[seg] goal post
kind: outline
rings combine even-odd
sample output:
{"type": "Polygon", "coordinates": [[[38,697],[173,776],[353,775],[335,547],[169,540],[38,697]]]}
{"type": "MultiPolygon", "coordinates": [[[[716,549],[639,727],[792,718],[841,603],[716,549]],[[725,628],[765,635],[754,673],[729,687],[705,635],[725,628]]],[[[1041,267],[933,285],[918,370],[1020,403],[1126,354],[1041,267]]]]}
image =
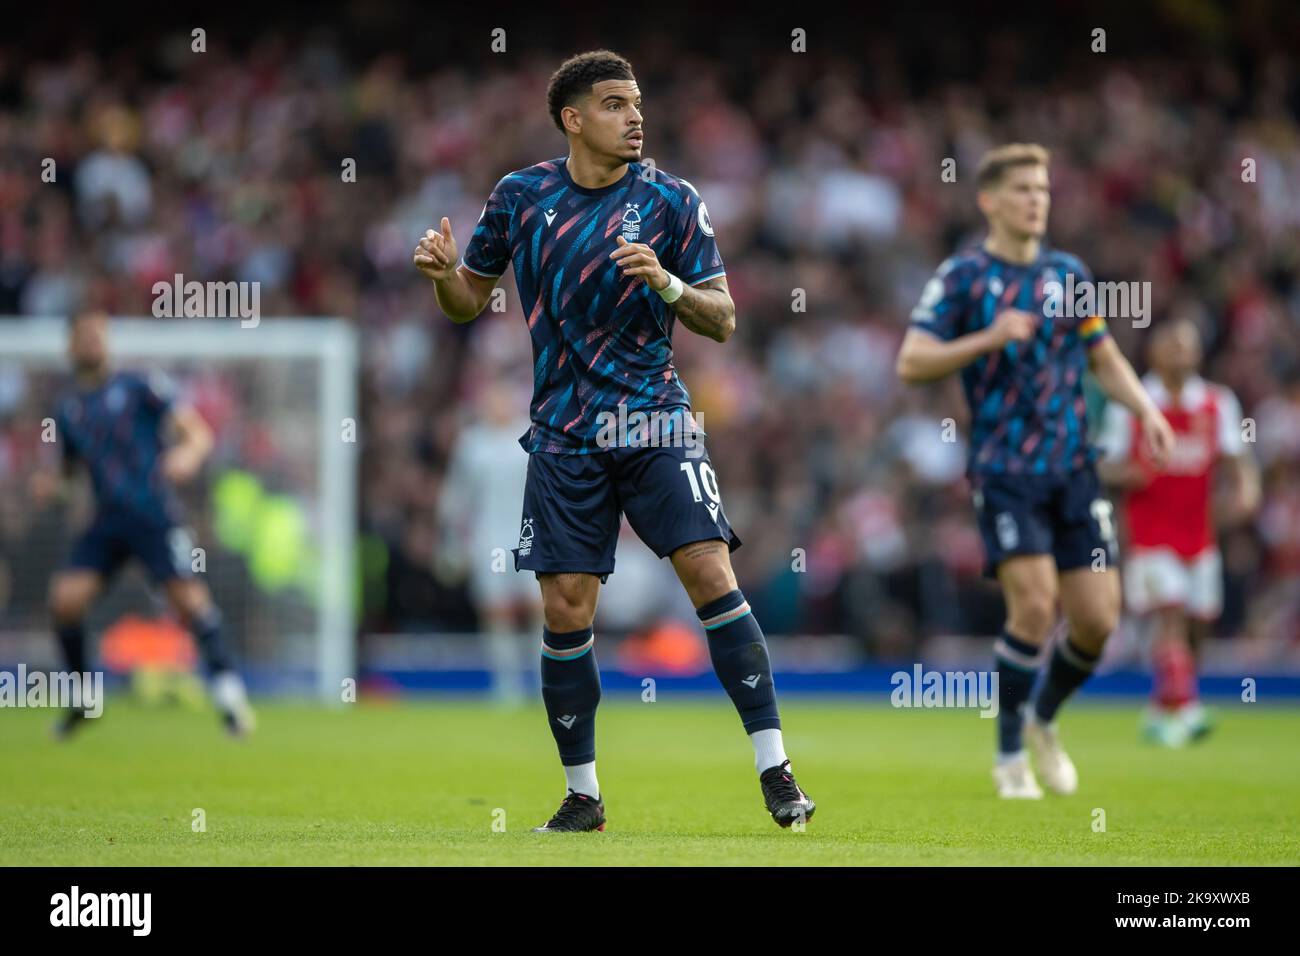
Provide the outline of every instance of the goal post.
{"type": "MultiPolygon", "coordinates": [[[[110,364],[115,368],[168,373],[182,398],[212,418],[218,444],[198,488],[182,489],[186,522],[206,527],[198,543],[221,553],[208,581],[227,618],[230,640],[262,687],[282,692],[313,691],[322,702],[340,704],[342,681],[356,677],[356,523],[358,412],[358,349],[356,333],[345,319],[270,318],[248,328],[231,319],[172,320],[112,318],[109,327],[110,364]]],[[[30,435],[53,413],[58,393],[71,379],[66,357],[67,323],[63,318],[0,318],[0,427],[30,435]]],[[[31,595],[27,587],[0,594],[0,640],[47,630],[43,594],[31,595]]],[[[76,528],[69,522],[54,533],[31,533],[24,554],[40,572],[27,575],[28,585],[55,569],[66,554],[76,528]]],[[[22,497],[34,455],[10,455],[0,466],[0,494],[22,497]]],[[[131,608],[125,597],[98,619],[100,624],[131,608]]]]}

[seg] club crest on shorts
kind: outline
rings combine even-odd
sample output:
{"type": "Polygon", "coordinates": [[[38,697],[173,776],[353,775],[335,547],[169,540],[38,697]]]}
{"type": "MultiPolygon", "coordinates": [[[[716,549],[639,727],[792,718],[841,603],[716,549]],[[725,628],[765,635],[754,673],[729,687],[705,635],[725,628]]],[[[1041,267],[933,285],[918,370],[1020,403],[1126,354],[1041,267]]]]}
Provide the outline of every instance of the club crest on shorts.
{"type": "Polygon", "coordinates": [[[622,222],[622,235],[627,242],[636,242],[639,238],[641,226],[641,217],[638,209],[640,203],[627,203],[622,222]]]}
{"type": "Polygon", "coordinates": [[[520,557],[528,556],[531,551],[531,545],[534,537],[533,518],[525,518],[522,524],[517,551],[520,557]]]}
{"type": "Polygon", "coordinates": [[[1004,511],[996,516],[995,523],[996,532],[1001,549],[1009,551],[1016,548],[1019,543],[1019,537],[1017,524],[1013,515],[1004,511]]]}

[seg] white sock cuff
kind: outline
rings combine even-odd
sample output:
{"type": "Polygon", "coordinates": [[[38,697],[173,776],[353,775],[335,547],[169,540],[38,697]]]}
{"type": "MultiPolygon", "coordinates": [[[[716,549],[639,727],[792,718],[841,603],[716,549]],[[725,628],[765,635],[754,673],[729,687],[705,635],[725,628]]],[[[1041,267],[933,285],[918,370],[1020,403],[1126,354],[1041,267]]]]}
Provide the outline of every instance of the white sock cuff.
{"type": "Polygon", "coordinates": [[[749,735],[755,750],[755,757],[756,769],[760,773],[772,767],[779,766],[788,759],[784,747],[781,729],[766,729],[753,732],[749,735]]]}
{"type": "Polygon", "coordinates": [[[567,788],[579,793],[599,799],[599,787],[595,767],[595,761],[582,764],[563,767],[565,775],[567,788]]]}

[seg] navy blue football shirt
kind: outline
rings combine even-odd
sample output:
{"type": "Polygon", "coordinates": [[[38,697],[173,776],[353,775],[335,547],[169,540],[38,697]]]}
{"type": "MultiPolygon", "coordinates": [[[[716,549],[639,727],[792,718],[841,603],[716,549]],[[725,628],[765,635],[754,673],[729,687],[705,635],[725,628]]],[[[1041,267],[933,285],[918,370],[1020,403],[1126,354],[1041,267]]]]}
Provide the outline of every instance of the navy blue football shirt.
{"type": "Polygon", "coordinates": [[[617,247],[617,236],[652,246],[662,266],[692,286],[726,274],[706,208],[695,187],[658,169],[633,162],[620,180],[603,188],[585,188],[573,182],[561,157],[506,175],[493,190],[463,256],[463,265],[479,275],[496,278],[512,265],[532,341],[534,364],[534,393],[530,411],[531,427],[519,441],[527,452],[583,454],[604,450],[598,443],[602,412],[613,414],[624,404],[627,413],[690,409],[690,398],[674,367],[671,339],[675,315],[640,276],[623,276],[610,255],[617,247]]]}
{"type": "Polygon", "coordinates": [[[1035,336],[1025,343],[1010,343],[999,352],[984,354],[961,370],[961,379],[972,417],[969,474],[1061,474],[1076,470],[1095,460],[1097,451],[1088,441],[1083,377],[1087,367],[1087,351],[1107,338],[1104,320],[1096,316],[1048,315],[1069,310],[1047,308],[1049,282],[1067,286],[1067,275],[1073,273],[1073,286],[1093,280],[1086,266],[1074,255],[1043,247],[1034,263],[1011,263],[978,248],[949,257],[929,280],[911,317],[912,325],[947,341],[989,326],[1003,309],[1016,308],[1034,315],[1038,322],[1035,336]]]}
{"type": "Polygon", "coordinates": [[[133,520],[154,525],[174,524],[176,505],[159,467],[164,448],[163,423],[173,403],[172,387],[160,373],[147,378],[132,372],[113,372],[100,387],[89,390],[71,389],[61,398],[56,416],[56,435],[66,462],[83,462],[90,474],[98,508],[103,512],[129,515],[133,520]]]}

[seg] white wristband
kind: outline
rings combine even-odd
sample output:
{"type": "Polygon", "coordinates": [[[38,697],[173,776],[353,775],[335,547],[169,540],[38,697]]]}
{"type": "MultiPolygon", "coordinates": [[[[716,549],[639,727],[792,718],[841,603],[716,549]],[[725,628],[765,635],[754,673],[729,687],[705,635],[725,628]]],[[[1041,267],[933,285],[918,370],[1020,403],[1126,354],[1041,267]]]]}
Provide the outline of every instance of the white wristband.
{"type": "Polygon", "coordinates": [[[656,290],[657,294],[662,298],[665,303],[671,303],[677,300],[684,293],[684,284],[680,278],[669,272],[669,284],[663,290],[656,290]]]}

